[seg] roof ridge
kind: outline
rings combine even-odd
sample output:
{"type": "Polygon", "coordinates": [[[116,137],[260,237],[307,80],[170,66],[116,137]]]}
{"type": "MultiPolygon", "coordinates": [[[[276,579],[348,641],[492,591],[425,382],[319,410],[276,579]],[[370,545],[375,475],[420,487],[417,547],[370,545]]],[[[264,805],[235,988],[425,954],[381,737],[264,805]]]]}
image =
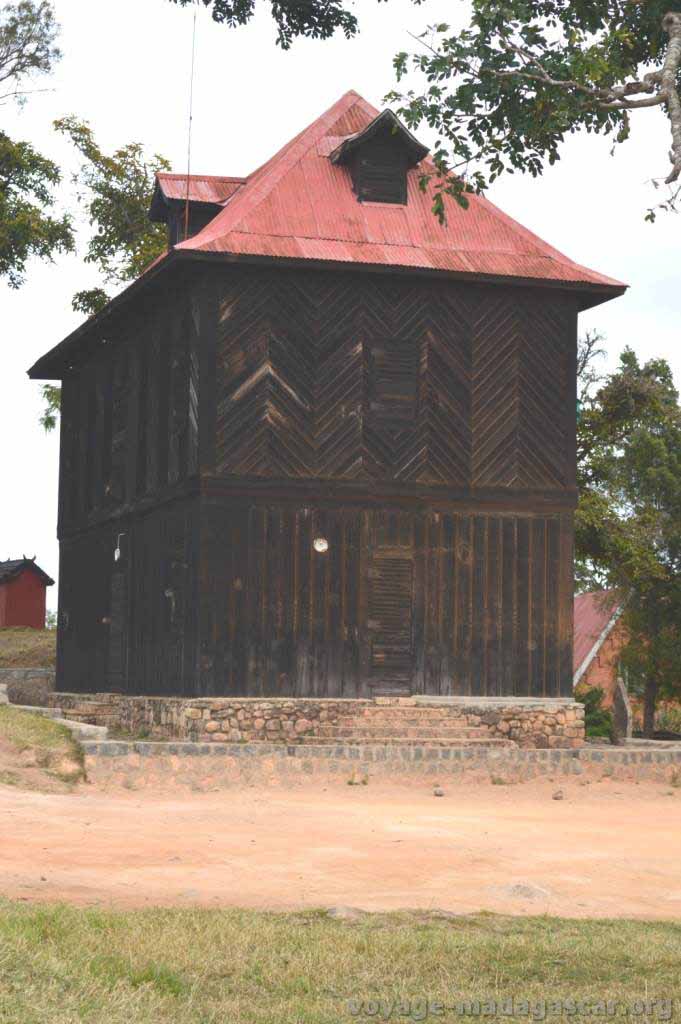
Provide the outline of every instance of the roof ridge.
{"type": "Polygon", "coordinates": [[[233,181],[243,182],[247,180],[245,176],[222,175],[213,175],[200,173],[172,172],[157,172],[156,176],[160,178],[172,178],[182,180],[188,178],[191,180],[198,178],[204,180],[233,181]]]}
{"type": "Polygon", "coordinates": [[[379,112],[353,90],[349,90],[321,115],[309,124],[267,161],[253,172],[248,179],[248,188],[236,194],[222,212],[195,236],[175,246],[179,250],[200,248],[203,242],[235,230],[239,220],[245,218],[266,199],[284,175],[288,173],[325,134],[330,126],[357,103],[361,103],[366,113],[376,117],[379,112]]]}

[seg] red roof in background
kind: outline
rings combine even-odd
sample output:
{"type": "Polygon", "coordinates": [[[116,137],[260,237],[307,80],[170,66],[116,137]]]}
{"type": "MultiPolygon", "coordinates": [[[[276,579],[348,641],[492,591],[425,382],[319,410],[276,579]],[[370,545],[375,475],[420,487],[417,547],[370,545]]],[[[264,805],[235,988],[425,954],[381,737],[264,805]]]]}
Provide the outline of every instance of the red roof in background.
{"type": "Polygon", "coordinates": [[[586,669],[597,652],[598,647],[608,634],[608,628],[613,622],[613,618],[620,609],[620,604],[617,594],[612,591],[597,591],[575,595],[574,603],[573,667],[574,665],[575,683],[586,669]]]}
{"type": "MultiPolygon", "coordinates": [[[[247,179],[234,177],[199,175],[189,175],[189,201],[218,204],[231,197],[247,179]]],[[[169,200],[185,201],[187,197],[187,174],[161,172],[156,174],[156,179],[165,198],[169,200]]]]}
{"type": "Polygon", "coordinates": [[[471,195],[469,210],[462,210],[451,197],[446,196],[447,224],[441,225],[432,213],[432,197],[418,188],[422,170],[435,170],[427,160],[408,172],[408,205],[359,203],[352,189],[349,169],[332,163],[329,156],[345,138],[365,129],[380,113],[352,90],[246,179],[223,209],[201,232],[174,247],[178,250],[420,268],[617,288],[624,287],[620,282],[578,265],[500,211],[483,197],[471,195]]]}

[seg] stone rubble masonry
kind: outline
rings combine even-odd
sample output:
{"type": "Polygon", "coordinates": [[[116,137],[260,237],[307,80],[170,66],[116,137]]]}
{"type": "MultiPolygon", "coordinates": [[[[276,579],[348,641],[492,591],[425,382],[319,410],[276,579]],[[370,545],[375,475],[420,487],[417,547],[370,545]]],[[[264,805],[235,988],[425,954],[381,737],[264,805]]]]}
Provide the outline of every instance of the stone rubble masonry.
{"type": "Polygon", "coordinates": [[[415,742],[427,737],[441,744],[456,745],[457,740],[539,749],[580,748],[584,742],[584,706],[571,699],[495,698],[377,698],[373,700],[344,699],[262,698],[215,697],[188,699],[173,697],[138,697],[105,693],[85,694],[53,693],[50,704],[61,709],[69,719],[107,726],[134,737],[144,736],[156,740],[181,740],[205,744],[248,743],[308,744],[313,742],[382,741],[399,738],[415,742]]]}
{"type": "Polygon", "coordinates": [[[607,780],[638,782],[648,780],[676,787],[681,783],[681,747],[665,750],[633,750],[588,746],[578,749],[465,748],[375,745],[289,745],[265,742],[248,744],[155,742],[85,741],[83,745],[88,780],[103,788],[162,789],[213,791],[235,786],[252,785],[294,786],[311,781],[342,784],[369,784],[389,781],[407,785],[437,785],[446,787],[462,782],[487,782],[495,784],[513,784],[536,779],[554,781],[571,779],[585,784],[607,780]]]}
{"type": "Polygon", "coordinates": [[[0,668],[0,684],[5,685],[12,683],[39,680],[45,683],[45,686],[50,689],[54,689],[55,675],[55,670],[50,668],[32,667],[24,668],[0,668]]]}

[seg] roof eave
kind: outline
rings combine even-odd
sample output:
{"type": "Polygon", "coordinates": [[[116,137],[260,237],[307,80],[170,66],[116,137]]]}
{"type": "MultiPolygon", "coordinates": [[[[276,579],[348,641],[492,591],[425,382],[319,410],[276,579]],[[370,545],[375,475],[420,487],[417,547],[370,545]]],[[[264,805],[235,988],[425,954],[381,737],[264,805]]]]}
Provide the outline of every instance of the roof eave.
{"type": "Polygon", "coordinates": [[[118,313],[120,309],[149,286],[167,267],[174,264],[185,255],[171,249],[164,257],[116,296],[100,311],[86,320],[68,336],[37,360],[27,372],[30,379],[54,380],[63,378],[65,369],[70,369],[72,360],[76,358],[79,346],[86,343],[92,333],[105,325],[109,317],[118,313]]]}
{"type": "Polygon", "coordinates": [[[360,272],[403,274],[496,284],[523,287],[534,287],[579,293],[584,297],[579,304],[580,312],[625,294],[629,286],[619,282],[591,282],[515,276],[502,274],[488,274],[409,265],[374,263],[361,263],[342,260],[325,260],[302,257],[277,256],[184,249],[179,249],[176,254],[190,256],[199,260],[217,262],[285,265],[291,267],[312,267],[316,269],[333,269],[360,272]]]}
{"type": "Polygon", "coordinates": [[[90,318],[38,360],[28,371],[29,378],[47,380],[62,379],[78,355],[79,347],[86,344],[91,333],[104,327],[109,317],[118,313],[129,301],[137,296],[170,267],[181,261],[196,261],[220,263],[259,264],[374,273],[405,274],[456,280],[474,280],[485,283],[524,287],[536,287],[571,292],[580,295],[579,310],[587,309],[624,294],[628,286],[623,284],[602,284],[576,281],[574,282],[443,270],[434,268],[394,265],[390,264],[350,263],[344,261],[316,260],[304,258],[265,256],[173,248],[161,260],[114,298],[101,311],[90,318]]]}

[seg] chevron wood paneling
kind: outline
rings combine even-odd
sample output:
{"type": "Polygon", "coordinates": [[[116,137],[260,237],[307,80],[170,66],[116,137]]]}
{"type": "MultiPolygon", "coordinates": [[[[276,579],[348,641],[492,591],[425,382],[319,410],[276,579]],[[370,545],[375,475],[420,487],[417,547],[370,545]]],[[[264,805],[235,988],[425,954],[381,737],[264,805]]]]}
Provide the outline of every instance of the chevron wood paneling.
{"type": "Polygon", "coordinates": [[[242,271],[221,296],[220,310],[217,424],[217,472],[233,475],[262,475],[466,484],[470,478],[471,446],[470,396],[471,380],[471,302],[460,289],[357,277],[353,275],[289,274],[242,271]],[[375,398],[382,385],[380,375],[401,359],[404,366],[414,365],[413,412],[392,423],[375,398]],[[379,348],[384,352],[381,364],[375,356],[379,348]]]}
{"type": "Polygon", "coordinates": [[[480,301],[473,322],[473,366],[472,411],[473,450],[472,483],[479,486],[503,486],[516,489],[537,488],[562,488],[566,482],[566,433],[571,392],[567,378],[569,359],[568,311],[560,300],[548,301],[525,295],[490,291],[480,301]]]}

